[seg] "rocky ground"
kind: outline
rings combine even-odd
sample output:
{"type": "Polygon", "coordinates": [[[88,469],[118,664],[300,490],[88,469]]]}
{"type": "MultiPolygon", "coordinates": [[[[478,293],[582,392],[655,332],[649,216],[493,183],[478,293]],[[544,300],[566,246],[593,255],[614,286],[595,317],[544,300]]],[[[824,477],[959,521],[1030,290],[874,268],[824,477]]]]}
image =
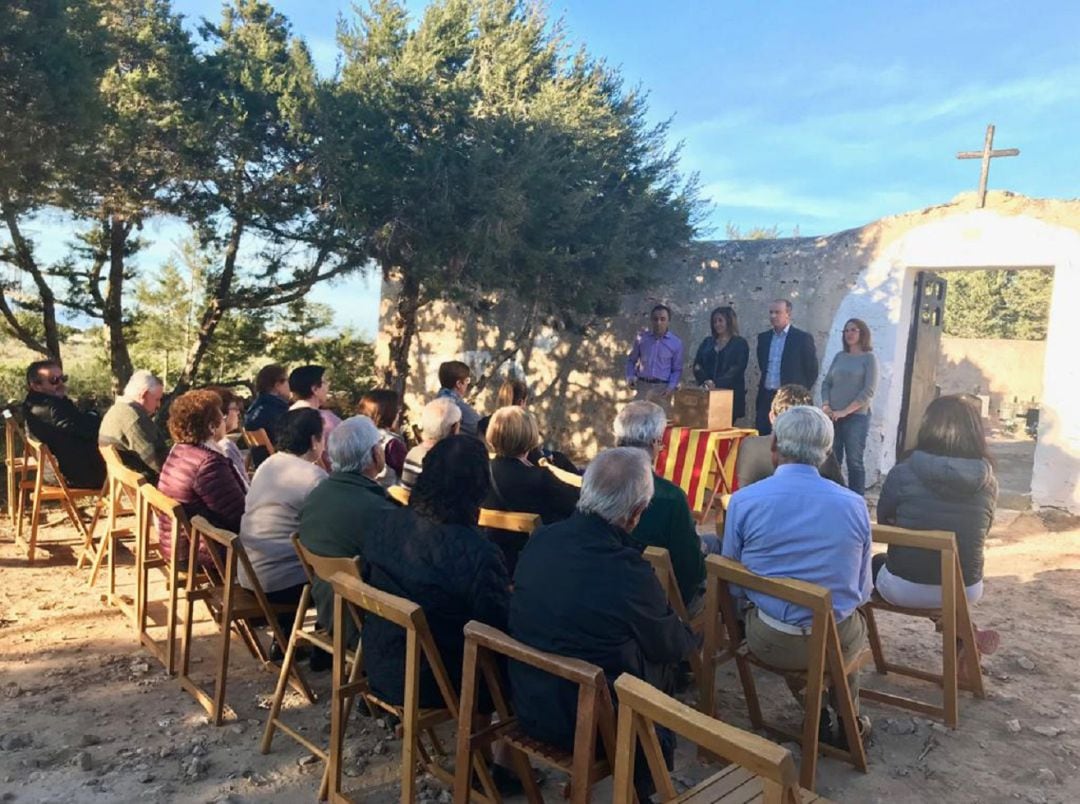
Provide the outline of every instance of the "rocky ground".
{"type": "MultiPolygon", "coordinates": [[[[86,571],[75,571],[71,531],[63,526],[44,529],[41,540],[50,550],[31,568],[5,525],[0,538],[0,800],[25,802],[230,801],[304,802],[314,800],[323,765],[282,734],[265,756],[258,749],[274,678],[256,667],[237,640],[235,644],[227,696],[238,717],[220,729],[209,724],[203,711],[137,642],[128,620],[99,601],[103,587],[88,589],[86,571]]],[[[958,731],[884,707],[864,706],[875,721],[867,775],[827,758],[819,763],[818,792],[841,802],[1076,802],[1080,798],[1080,523],[1051,513],[1001,514],[988,548],[986,598],[975,610],[978,623],[1002,632],[1002,650],[985,661],[989,698],[980,702],[964,695],[958,731]]],[[[398,800],[399,744],[385,720],[356,716],[351,724],[346,771],[349,784],[365,802],[398,800]]],[[[938,661],[940,638],[929,623],[882,618],[888,649],[914,661],[938,661]]],[[[328,738],[326,704],[309,705],[290,692],[287,717],[321,742],[328,738]]],[[[734,724],[748,725],[741,694],[730,668],[717,676],[722,714],[734,724]]],[[[796,717],[781,684],[762,676],[762,696],[775,718],[796,717]]],[[[676,780],[688,784],[708,773],[683,745],[676,780]]],[[[208,678],[212,660],[205,623],[198,630],[195,670],[208,678]]],[[[426,779],[419,794],[423,800],[449,802],[449,792],[426,779]]],[[[317,692],[327,693],[328,673],[308,675],[317,692]]],[[[610,786],[599,786],[594,800],[608,800],[610,786]]],[[[545,786],[551,800],[558,800],[554,778],[545,786]]]]}

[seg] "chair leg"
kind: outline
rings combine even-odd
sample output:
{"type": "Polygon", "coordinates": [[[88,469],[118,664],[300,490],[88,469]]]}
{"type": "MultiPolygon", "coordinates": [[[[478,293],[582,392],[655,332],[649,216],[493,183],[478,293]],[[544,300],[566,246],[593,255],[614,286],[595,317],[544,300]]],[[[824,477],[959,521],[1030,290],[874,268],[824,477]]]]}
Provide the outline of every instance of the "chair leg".
{"type": "Polygon", "coordinates": [[[214,725],[220,726],[223,722],[229,655],[230,651],[232,618],[230,589],[225,590],[225,604],[222,612],[220,654],[215,687],[213,713],[213,719],[214,725]]]}
{"type": "Polygon", "coordinates": [[[834,625],[829,630],[827,638],[826,655],[828,671],[839,709],[838,713],[848,741],[848,750],[852,763],[858,769],[866,773],[867,765],[865,749],[859,732],[855,704],[844,668],[845,664],[837,632],[834,625]]]}
{"type": "Polygon", "coordinates": [[[305,585],[297,609],[292,631],[285,652],[260,748],[261,753],[269,754],[276,726],[288,681],[289,675],[294,661],[297,643],[302,630],[303,622],[310,599],[310,585],[305,585]]]}
{"type": "Polygon", "coordinates": [[[965,592],[957,595],[957,625],[960,638],[970,648],[964,652],[965,673],[966,681],[964,687],[972,692],[977,698],[985,698],[985,692],[979,656],[975,640],[975,630],[965,592]]]}
{"type": "Polygon", "coordinates": [[[30,536],[28,547],[28,563],[33,563],[34,559],[37,539],[41,508],[41,500],[39,494],[34,494],[31,513],[30,536]]]}
{"type": "MultiPolygon", "coordinates": [[[[174,572],[169,582],[169,605],[167,615],[167,626],[168,632],[166,636],[167,650],[166,668],[169,675],[175,675],[176,671],[175,663],[177,614],[178,604],[178,580],[174,572]]],[[[190,628],[190,621],[193,617],[193,606],[188,606],[188,628],[190,628]]],[[[188,572],[194,572],[193,568],[188,572]]]]}
{"type": "Polygon", "coordinates": [[[867,634],[875,665],[877,672],[883,675],[887,673],[887,667],[873,609],[869,604],[861,608],[867,627],[867,634]]]}

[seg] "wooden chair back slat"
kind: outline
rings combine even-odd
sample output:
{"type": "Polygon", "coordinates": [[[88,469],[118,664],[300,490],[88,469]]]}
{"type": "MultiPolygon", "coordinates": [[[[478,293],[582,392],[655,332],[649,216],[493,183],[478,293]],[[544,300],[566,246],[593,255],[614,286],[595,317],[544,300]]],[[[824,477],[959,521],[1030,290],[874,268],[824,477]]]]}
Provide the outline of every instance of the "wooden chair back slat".
{"type": "Polygon", "coordinates": [[[410,490],[402,486],[395,485],[388,488],[387,491],[388,496],[395,501],[404,506],[408,506],[410,501],[411,494],[410,490]]]}
{"type": "Polygon", "coordinates": [[[480,508],[478,527],[530,535],[541,525],[541,519],[539,515],[530,513],[502,511],[493,509],[480,508]]]}
{"type": "Polygon", "coordinates": [[[492,626],[471,620],[464,628],[465,637],[474,641],[483,648],[537,668],[579,686],[597,687],[606,685],[602,670],[597,666],[587,661],[543,651],[524,644],[492,626]]]}
{"type": "Polygon", "coordinates": [[[109,562],[109,602],[124,607],[115,595],[115,544],[124,538],[137,537],[138,529],[137,518],[134,531],[126,527],[118,527],[117,520],[121,515],[138,514],[138,488],[147,481],[140,473],[124,465],[117,448],[113,443],[98,446],[107,470],[105,503],[108,516],[105,534],[100,541],[95,554],[88,586],[94,587],[101,566],[107,555],[109,562]],[[129,507],[125,507],[125,498],[129,507]]]}
{"type": "Polygon", "coordinates": [[[264,427],[253,430],[242,430],[243,436],[249,447],[261,447],[265,449],[268,454],[274,454],[276,450],[264,427]]]}
{"type": "Polygon", "coordinates": [[[357,580],[361,580],[361,559],[357,556],[348,558],[342,557],[329,557],[321,556],[310,551],[301,543],[298,533],[293,533],[290,538],[294,548],[304,569],[310,584],[317,578],[327,581],[336,574],[341,573],[348,575],[357,580]]]}

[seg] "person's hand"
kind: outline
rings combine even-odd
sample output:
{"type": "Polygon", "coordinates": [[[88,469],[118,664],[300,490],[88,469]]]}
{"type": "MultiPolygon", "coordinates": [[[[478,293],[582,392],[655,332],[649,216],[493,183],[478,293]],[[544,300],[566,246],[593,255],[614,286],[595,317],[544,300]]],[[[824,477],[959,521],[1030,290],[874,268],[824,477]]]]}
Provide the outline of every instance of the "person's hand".
{"type": "Polygon", "coordinates": [[[822,411],[832,420],[836,420],[835,419],[834,413],[828,403],[826,403],[821,406],[822,411]]]}
{"type": "Polygon", "coordinates": [[[713,390],[716,386],[712,380],[706,380],[702,385],[702,387],[709,390],[713,390]]]}

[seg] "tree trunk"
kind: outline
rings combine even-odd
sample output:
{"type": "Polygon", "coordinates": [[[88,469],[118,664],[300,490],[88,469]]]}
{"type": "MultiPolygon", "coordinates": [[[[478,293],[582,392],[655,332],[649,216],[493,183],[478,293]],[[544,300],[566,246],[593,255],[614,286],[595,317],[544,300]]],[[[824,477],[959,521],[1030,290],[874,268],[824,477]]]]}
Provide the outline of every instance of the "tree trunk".
{"type": "Polygon", "coordinates": [[[409,356],[411,345],[416,333],[418,312],[421,306],[419,282],[410,270],[402,270],[401,285],[393,320],[389,328],[389,362],[384,372],[384,386],[396,391],[403,399],[410,369],[409,356]]]}
{"type": "Polygon", "coordinates": [[[127,241],[133,227],[132,222],[117,214],[112,214],[109,219],[109,264],[108,279],[102,312],[102,318],[108,337],[108,351],[113,384],[115,393],[119,394],[134,372],[124,330],[123,301],[124,263],[127,241]]]}
{"type": "Polygon", "coordinates": [[[229,298],[236,269],[236,261],[242,236],[244,231],[244,224],[240,221],[234,221],[225,252],[222,269],[206,307],[203,312],[195,340],[187,356],[186,361],[171,395],[173,396],[181,394],[193,385],[210,346],[217,327],[230,307],[229,298]]]}
{"type": "Polygon", "coordinates": [[[18,320],[4,293],[0,291],[0,313],[9,332],[27,347],[59,361],[61,357],[59,330],[57,323],[55,297],[34,257],[32,246],[24,237],[19,226],[17,214],[6,199],[0,199],[0,208],[12,242],[15,266],[30,276],[39,295],[44,341],[40,340],[18,320]]]}

